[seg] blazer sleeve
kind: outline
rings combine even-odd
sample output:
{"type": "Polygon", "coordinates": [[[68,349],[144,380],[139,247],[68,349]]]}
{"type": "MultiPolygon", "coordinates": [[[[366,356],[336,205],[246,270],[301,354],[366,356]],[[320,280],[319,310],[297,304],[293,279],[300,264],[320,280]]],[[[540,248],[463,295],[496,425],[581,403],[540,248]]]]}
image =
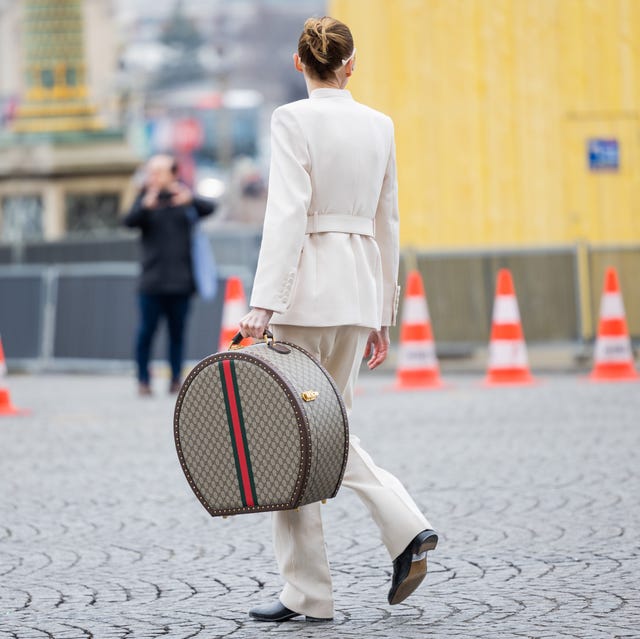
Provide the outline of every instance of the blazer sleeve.
{"type": "Polygon", "coordinates": [[[383,303],[382,326],[388,326],[395,325],[400,294],[400,288],[397,283],[399,263],[399,218],[395,144],[392,120],[390,121],[391,137],[389,156],[376,212],[375,221],[375,238],[380,250],[383,281],[383,303]]]}
{"type": "Polygon", "coordinates": [[[268,194],[261,247],[250,303],[252,307],[264,308],[279,313],[284,312],[290,305],[301,253],[306,233],[307,215],[311,198],[310,159],[306,139],[293,113],[284,106],[274,110],[271,121],[271,155],[268,194]]]}

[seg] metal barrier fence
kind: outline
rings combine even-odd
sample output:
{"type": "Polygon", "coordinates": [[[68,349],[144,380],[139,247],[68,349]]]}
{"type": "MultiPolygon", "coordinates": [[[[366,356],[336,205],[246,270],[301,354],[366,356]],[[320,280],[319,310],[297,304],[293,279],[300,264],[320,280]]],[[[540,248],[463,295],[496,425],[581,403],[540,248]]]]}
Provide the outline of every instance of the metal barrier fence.
{"type": "Polygon", "coordinates": [[[41,359],[48,349],[45,345],[45,316],[51,306],[48,298],[50,275],[39,267],[0,267],[0,333],[7,358],[34,359],[41,359]]]}
{"type": "MultiPolygon", "coordinates": [[[[127,263],[107,263],[51,267],[21,266],[0,268],[0,328],[7,358],[10,363],[49,368],[58,366],[90,368],[106,360],[127,361],[133,358],[133,344],[138,318],[136,287],[138,270],[136,265],[127,263]]],[[[218,350],[218,346],[225,282],[230,273],[221,268],[218,294],[214,300],[205,302],[194,296],[188,327],[186,359],[197,360],[218,350]]],[[[153,359],[166,360],[166,330],[162,326],[154,343],[153,359]]],[[[248,289],[251,277],[249,272],[240,273],[236,270],[233,274],[240,275],[248,289]]]]}
{"type": "Polygon", "coordinates": [[[575,341],[580,339],[579,286],[576,263],[576,251],[572,246],[540,250],[512,250],[449,252],[428,252],[406,255],[402,265],[401,282],[408,267],[419,269],[424,281],[434,333],[440,348],[445,350],[453,345],[486,343],[489,337],[497,271],[501,268],[509,268],[513,276],[526,338],[530,341],[575,341]]]}
{"type": "Polygon", "coordinates": [[[592,316],[597,323],[600,299],[606,267],[613,266],[618,270],[621,289],[624,301],[629,331],[634,338],[640,338],[640,246],[596,246],[589,248],[588,253],[589,283],[590,281],[589,300],[592,316]]]}
{"type": "MultiPolygon", "coordinates": [[[[624,247],[569,246],[535,250],[513,250],[403,253],[400,281],[404,281],[407,268],[417,267],[423,275],[436,341],[441,354],[464,354],[487,344],[490,333],[496,271],[505,266],[513,273],[525,335],[528,342],[588,342],[595,336],[604,270],[610,265],[618,267],[630,332],[634,339],[640,339],[640,296],[637,291],[640,274],[640,246],[624,247]]],[[[94,256],[101,258],[130,251],[130,261],[47,265],[47,260],[58,259],[59,247],[34,247],[24,254],[45,261],[40,265],[20,264],[0,267],[0,332],[9,364],[26,363],[41,366],[88,366],[131,359],[137,320],[136,280],[137,276],[136,243],[128,238],[115,249],[106,242],[100,249],[92,242],[93,254],[84,246],[72,247],[62,262],[94,256]]],[[[224,283],[229,275],[239,275],[243,280],[249,297],[259,244],[259,236],[245,233],[244,237],[215,246],[220,272],[219,296],[207,304],[194,297],[187,342],[187,359],[196,360],[216,350],[221,319],[224,283]]],[[[160,334],[154,346],[154,358],[164,359],[166,339],[160,334]]]]}
{"type": "MultiPolygon", "coordinates": [[[[0,246],[0,331],[9,363],[38,367],[67,367],[89,368],[103,366],[106,361],[127,361],[132,359],[134,338],[138,319],[136,288],[140,245],[136,233],[122,233],[103,238],[68,238],[53,242],[31,242],[10,246],[0,246]]],[[[196,360],[217,350],[225,283],[230,274],[243,279],[248,296],[256,264],[260,241],[260,233],[243,229],[219,229],[209,236],[218,263],[219,291],[215,300],[205,302],[194,296],[188,323],[186,359],[196,360]]],[[[162,325],[154,344],[153,359],[166,359],[166,328],[162,325]]]]}
{"type": "Polygon", "coordinates": [[[512,271],[525,336],[528,342],[589,342],[596,338],[604,274],[607,267],[614,266],[618,271],[630,335],[635,340],[640,340],[640,295],[637,290],[640,279],[640,246],[599,246],[576,245],[572,246],[533,249],[503,249],[491,251],[437,252],[405,253],[401,266],[401,282],[408,268],[418,268],[424,280],[434,332],[440,351],[459,350],[461,345],[486,344],[489,337],[497,271],[504,267],[512,271]]]}

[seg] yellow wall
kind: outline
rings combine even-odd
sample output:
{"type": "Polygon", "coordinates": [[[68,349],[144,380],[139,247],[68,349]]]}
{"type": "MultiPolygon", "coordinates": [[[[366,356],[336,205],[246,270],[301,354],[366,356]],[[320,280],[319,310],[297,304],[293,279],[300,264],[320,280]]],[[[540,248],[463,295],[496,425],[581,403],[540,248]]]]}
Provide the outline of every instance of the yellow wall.
{"type": "Polygon", "coordinates": [[[357,70],[349,87],[357,99],[390,114],[396,122],[403,244],[429,247],[530,246],[585,241],[600,243],[640,242],[640,0],[330,0],[329,12],[352,27],[357,48],[357,70]],[[589,137],[619,139],[621,168],[618,173],[596,174],[587,169],[586,142],[589,137]]]}

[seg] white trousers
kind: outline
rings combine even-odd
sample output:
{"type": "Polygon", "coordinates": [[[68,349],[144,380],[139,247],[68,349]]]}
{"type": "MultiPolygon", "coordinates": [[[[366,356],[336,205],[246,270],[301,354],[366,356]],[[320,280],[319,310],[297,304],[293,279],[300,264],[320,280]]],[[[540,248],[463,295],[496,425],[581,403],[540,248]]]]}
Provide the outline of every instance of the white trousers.
{"type": "MultiPolygon", "coordinates": [[[[283,605],[298,613],[315,617],[328,618],[334,615],[331,577],[324,541],[320,503],[307,504],[296,511],[278,511],[273,513],[274,550],[280,572],[285,584],[279,599],[283,605]]],[[[396,558],[419,532],[431,527],[403,486],[392,474],[378,467],[360,445],[358,438],[351,434],[348,459],[342,485],[355,491],[369,511],[380,532],[382,540],[392,559],[396,558]]],[[[275,339],[295,343],[314,355],[331,374],[341,392],[348,413],[352,406],[354,389],[370,329],[352,326],[314,328],[283,325],[274,325],[273,330],[275,339]]]]}

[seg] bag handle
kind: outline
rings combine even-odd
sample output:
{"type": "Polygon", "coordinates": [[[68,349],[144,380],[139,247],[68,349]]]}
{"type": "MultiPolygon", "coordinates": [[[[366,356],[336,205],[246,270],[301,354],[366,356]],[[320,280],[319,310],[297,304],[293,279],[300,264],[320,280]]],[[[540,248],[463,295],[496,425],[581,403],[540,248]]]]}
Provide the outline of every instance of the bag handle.
{"type": "MultiPolygon", "coordinates": [[[[269,348],[281,354],[288,354],[292,351],[282,344],[276,342],[272,333],[267,328],[263,335],[263,339],[269,348]]],[[[238,331],[231,341],[228,350],[239,350],[243,348],[241,344],[242,340],[244,339],[242,333],[238,331]]]]}

